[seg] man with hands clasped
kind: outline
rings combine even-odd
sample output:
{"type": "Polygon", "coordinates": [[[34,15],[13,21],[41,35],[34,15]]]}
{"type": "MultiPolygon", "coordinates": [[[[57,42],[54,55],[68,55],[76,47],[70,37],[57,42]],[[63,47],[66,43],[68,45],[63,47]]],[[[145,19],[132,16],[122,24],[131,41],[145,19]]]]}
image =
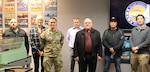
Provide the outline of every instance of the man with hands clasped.
{"type": "Polygon", "coordinates": [[[130,39],[131,46],[132,50],[130,62],[131,63],[131,67],[132,71],[130,72],[137,72],[138,68],[138,64],[140,66],[140,70],[142,70],[139,72],[148,72],[149,55],[150,37],[150,29],[149,27],[145,25],[145,17],[141,14],[140,14],[136,16],[136,21],[138,25],[139,26],[134,27],[132,30],[131,36],[130,39]]]}
{"type": "Polygon", "coordinates": [[[109,72],[110,65],[112,61],[112,59],[113,59],[115,66],[116,72],[121,72],[120,64],[121,62],[121,58],[122,50],[121,50],[124,40],[124,32],[119,28],[117,26],[118,22],[117,24],[117,19],[114,17],[112,17],[110,21],[109,26],[110,26],[109,29],[105,30],[104,34],[103,35],[103,44],[105,48],[105,55],[104,59],[105,61],[104,68],[104,72],[109,72]]]}

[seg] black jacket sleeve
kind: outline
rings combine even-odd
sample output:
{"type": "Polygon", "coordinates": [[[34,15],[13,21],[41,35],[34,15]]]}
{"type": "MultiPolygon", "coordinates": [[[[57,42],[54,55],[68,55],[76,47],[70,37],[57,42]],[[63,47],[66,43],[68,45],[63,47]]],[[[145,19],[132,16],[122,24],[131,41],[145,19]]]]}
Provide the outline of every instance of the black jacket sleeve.
{"type": "Polygon", "coordinates": [[[29,43],[27,34],[25,32],[24,40],[25,38],[25,45],[27,52],[28,55],[29,53],[29,43]]]}
{"type": "Polygon", "coordinates": [[[108,30],[105,30],[104,34],[103,32],[102,42],[105,48],[111,48],[111,46],[107,43],[106,39],[107,40],[106,38],[108,30]]]}
{"type": "Polygon", "coordinates": [[[74,57],[80,56],[78,54],[78,47],[77,49],[78,45],[78,41],[79,33],[78,31],[75,38],[74,47],[74,57]]]}
{"type": "Polygon", "coordinates": [[[102,58],[102,50],[103,52],[102,47],[101,36],[99,32],[98,34],[98,40],[97,38],[98,42],[98,47],[97,48],[98,56],[101,56],[102,58]]]}

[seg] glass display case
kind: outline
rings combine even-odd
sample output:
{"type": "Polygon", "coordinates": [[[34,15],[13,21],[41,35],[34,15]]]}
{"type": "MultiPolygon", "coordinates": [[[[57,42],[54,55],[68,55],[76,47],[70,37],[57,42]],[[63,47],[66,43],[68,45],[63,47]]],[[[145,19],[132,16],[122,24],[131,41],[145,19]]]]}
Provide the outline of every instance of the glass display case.
{"type": "Polygon", "coordinates": [[[10,38],[11,37],[7,38],[8,37],[1,39],[0,40],[0,64],[9,64],[7,63],[11,62],[24,58],[28,57],[27,56],[27,54],[24,43],[24,38],[20,37],[10,38]]]}

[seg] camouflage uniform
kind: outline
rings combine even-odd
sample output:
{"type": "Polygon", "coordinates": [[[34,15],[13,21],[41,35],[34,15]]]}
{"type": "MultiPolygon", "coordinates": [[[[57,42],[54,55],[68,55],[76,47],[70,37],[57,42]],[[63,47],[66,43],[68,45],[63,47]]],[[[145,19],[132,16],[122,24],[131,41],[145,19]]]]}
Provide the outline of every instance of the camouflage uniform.
{"type": "Polygon", "coordinates": [[[61,72],[62,64],[63,64],[62,61],[61,49],[63,44],[64,36],[61,31],[60,32],[57,28],[56,30],[52,32],[52,31],[49,30],[51,29],[48,29],[42,33],[41,36],[41,45],[43,49],[44,47],[44,61],[43,59],[44,72],[51,72],[51,68],[54,63],[55,72],[61,72]]]}

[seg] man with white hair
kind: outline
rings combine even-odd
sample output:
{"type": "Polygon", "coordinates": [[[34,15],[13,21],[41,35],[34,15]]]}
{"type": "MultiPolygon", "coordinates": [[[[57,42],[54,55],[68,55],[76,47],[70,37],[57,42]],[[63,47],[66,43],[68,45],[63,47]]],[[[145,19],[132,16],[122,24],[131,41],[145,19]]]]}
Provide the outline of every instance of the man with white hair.
{"type": "Polygon", "coordinates": [[[77,32],[74,45],[74,57],[75,61],[78,61],[79,65],[79,72],[87,72],[87,68],[88,70],[88,72],[95,72],[96,68],[97,60],[99,61],[102,60],[102,48],[101,39],[100,32],[93,28],[92,27],[93,23],[92,25],[92,20],[90,18],[86,18],[84,21],[84,29],[78,32],[77,32]]]}
{"type": "Polygon", "coordinates": [[[47,29],[45,28],[47,27],[43,26],[43,17],[40,13],[39,15],[37,15],[36,19],[35,23],[36,21],[36,26],[34,26],[30,29],[30,33],[29,34],[30,38],[29,41],[30,39],[30,44],[32,49],[32,53],[34,62],[34,72],[44,72],[43,63],[42,65],[43,61],[43,58],[42,53],[43,55],[43,50],[40,45],[40,34],[47,29]],[[41,65],[41,71],[39,71],[39,65],[41,65]],[[39,64],[39,59],[41,59],[41,64],[39,64]]]}

